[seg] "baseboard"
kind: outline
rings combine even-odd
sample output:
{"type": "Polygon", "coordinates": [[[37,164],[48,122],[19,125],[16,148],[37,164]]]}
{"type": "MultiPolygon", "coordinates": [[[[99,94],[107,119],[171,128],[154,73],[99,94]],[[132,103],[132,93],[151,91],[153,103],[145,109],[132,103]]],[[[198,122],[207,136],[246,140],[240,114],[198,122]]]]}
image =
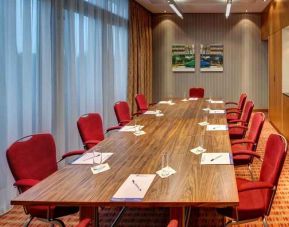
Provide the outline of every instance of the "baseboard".
{"type": "Polygon", "coordinates": [[[261,112],[268,113],[268,109],[254,109],[253,112],[261,112]]]}

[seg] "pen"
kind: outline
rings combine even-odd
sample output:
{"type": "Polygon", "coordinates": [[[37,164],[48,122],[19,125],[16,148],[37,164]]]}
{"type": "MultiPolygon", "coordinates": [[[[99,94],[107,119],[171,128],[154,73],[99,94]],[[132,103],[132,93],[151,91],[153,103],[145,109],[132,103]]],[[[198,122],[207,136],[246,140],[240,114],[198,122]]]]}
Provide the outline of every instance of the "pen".
{"type": "Polygon", "coordinates": [[[140,192],[141,190],[141,189],[138,185],[133,179],[132,182],[139,190],[140,192]]]}
{"type": "Polygon", "coordinates": [[[210,160],[211,162],[223,156],[221,155],[218,156],[210,160]]]}

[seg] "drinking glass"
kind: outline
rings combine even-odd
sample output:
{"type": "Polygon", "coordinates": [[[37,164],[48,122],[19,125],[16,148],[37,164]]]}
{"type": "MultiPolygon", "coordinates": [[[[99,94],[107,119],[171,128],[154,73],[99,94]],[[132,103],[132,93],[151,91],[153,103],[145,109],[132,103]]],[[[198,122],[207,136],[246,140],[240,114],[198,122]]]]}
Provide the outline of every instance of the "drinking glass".
{"type": "Polygon", "coordinates": [[[168,172],[167,168],[169,165],[169,158],[167,153],[163,153],[162,158],[162,174],[165,176],[169,175],[169,170],[168,172]]]}

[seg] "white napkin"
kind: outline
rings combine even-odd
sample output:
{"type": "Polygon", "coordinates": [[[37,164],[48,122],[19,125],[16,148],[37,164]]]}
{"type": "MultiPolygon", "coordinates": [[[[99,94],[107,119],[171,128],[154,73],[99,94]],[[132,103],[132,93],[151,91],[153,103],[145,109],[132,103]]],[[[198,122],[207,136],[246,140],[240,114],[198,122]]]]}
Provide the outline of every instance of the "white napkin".
{"type": "Polygon", "coordinates": [[[174,169],[168,166],[166,167],[165,167],[160,170],[156,172],[161,178],[166,178],[173,174],[177,173],[176,172],[174,169]]]}

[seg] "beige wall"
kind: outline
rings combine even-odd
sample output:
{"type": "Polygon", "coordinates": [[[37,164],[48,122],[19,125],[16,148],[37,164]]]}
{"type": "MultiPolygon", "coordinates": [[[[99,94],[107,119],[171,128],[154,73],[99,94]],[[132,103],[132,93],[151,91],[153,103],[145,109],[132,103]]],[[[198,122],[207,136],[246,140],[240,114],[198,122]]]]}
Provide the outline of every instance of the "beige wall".
{"type": "Polygon", "coordinates": [[[204,87],[208,95],[221,97],[227,100],[237,100],[241,92],[247,92],[249,96],[255,103],[255,108],[268,108],[268,87],[267,64],[267,43],[261,40],[260,32],[261,18],[260,14],[232,14],[227,21],[223,14],[184,14],[184,20],[179,19],[174,15],[155,15],[153,18],[153,99],[156,101],[163,99],[171,94],[178,97],[183,97],[184,91],[188,91],[189,87],[198,86],[204,87]],[[224,44],[224,72],[220,73],[200,73],[199,63],[200,64],[199,50],[202,43],[205,44],[216,43],[220,43],[224,44]],[[196,73],[172,73],[171,68],[171,44],[195,44],[196,56],[196,73]]]}

